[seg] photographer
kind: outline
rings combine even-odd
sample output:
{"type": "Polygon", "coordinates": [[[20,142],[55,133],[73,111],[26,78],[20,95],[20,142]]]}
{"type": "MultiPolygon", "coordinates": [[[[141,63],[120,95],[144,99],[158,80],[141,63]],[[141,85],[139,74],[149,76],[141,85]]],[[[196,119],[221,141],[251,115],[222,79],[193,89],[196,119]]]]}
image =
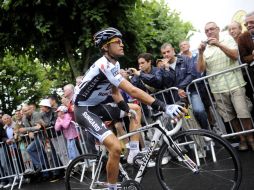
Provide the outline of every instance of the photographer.
{"type": "Polygon", "coordinates": [[[162,70],[156,67],[152,66],[152,54],[148,53],[143,53],[138,56],[138,60],[139,68],[141,70],[137,70],[134,68],[130,68],[131,73],[132,71],[133,76],[131,79],[131,83],[135,86],[145,91],[150,94],[162,89],[162,70]]]}

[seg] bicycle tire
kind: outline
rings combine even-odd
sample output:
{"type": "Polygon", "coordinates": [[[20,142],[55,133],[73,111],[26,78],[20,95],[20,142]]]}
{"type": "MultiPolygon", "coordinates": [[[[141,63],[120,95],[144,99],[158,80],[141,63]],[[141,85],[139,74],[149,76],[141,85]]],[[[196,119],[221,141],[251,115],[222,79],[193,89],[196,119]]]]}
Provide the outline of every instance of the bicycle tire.
{"type": "MultiPolygon", "coordinates": [[[[98,166],[99,160],[99,156],[95,154],[85,154],[79,156],[72,161],[68,166],[66,171],[65,180],[65,189],[68,190],[80,190],[78,189],[86,190],[90,189],[91,184],[93,179],[94,179],[94,174],[98,166]]],[[[101,182],[100,183],[101,188],[98,186],[91,188],[98,189],[102,188],[106,188],[101,186],[105,186],[106,177],[107,176],[100,173],[100,178],[96,179],[101,182]]],[[[105,169],[105,165],[103,165],[101,170],[102,172],[104,167],[105,169]]],[[[102,160],[102,164],[105,164],[104,163],[102,160]]]]}
{"type": "Polygon", "coordinates": [[[221,190],[236,190],[240,187],[242,176],[242,170],[240,161],[237,153],[226,140],[219,136],[206,130],[189,130],[180,132],[172,137],[175,142],[179,145],[184,153],[196,163],[200,162],[199,169],[199,173],[192,172],[183,162],[183,160],[169,149],[166,143],[163,144],[159,151],[156,163],[156,171],[158,179],[163,189],[186,190],[201,190],[205,189],[208,190],[212,189],[221,190]],[[202,140],[206,144],[200,146],[196,141],[196,139],[202,140]],[[214,155],[212,153],[214,149],[214,155]]]}

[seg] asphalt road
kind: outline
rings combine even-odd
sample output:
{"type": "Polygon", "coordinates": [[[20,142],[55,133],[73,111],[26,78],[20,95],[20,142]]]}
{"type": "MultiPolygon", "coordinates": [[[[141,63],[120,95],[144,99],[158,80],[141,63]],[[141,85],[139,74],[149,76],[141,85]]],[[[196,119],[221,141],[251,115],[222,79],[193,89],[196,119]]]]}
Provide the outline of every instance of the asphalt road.
{"type": "MultiPolygon", "coordinates": [[[[254,188],[254,152],[248,151],[246,152],[239,152],[240,157],[241,159],[243,170],[243,178],[240,190],[253,190],[254,188]]],[[[65,189],[64,184],[64,179],[61,179],[61,180],[53,182],[45,181],[47,182],[37,182],[33,181],[32,180],[30,184],[24,184],[21,189],[26,190],[63,190],[65,189]]],[[[154,169],[150,169],[146,174],[142,182],[142,186],[144,190],[157,190],[161,189],[161,188],[157,179],[155,170],[154,169]]],[[[204,189],[205,190],[205,186],[204,189]]]]}

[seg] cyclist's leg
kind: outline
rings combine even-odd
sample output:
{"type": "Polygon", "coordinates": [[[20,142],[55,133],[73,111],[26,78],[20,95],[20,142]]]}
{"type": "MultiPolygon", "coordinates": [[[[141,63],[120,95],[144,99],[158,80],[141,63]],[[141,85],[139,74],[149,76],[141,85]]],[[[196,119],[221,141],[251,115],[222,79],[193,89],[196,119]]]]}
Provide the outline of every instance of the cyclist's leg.
{"type": "MultiPolygon", "coordinates": [[[[97,107],[92,108],[93,112],[96,112],[97,114],[97,115],[101,116],[102,120],[108,121],[109,120],[116,120],[118,119],[126,116],[126,113],[118,108],[116,104],[112,103],[109,104],[101,105],[102,109],[98,109],[97,107]]],[[[130,143],[129,142],[130,148],[130,150],[129,155],[127,159],[127,162],[131,164],[133,163],[133,159],[139,152],[139,135],[134,135],[134,137],[132,137],[130,143]]],[[[140,107],[135,105],[131,107],[130,108],[130,109],[135,108],[137,112],[138,115],[137,116],[138,121],[136,124],[133,120],[133,124],[131,127],[130,131],[138,128],[140,125],[141,111],[139,111],[140,107]]]]}
{"type": "MultiPolygon", "coordinates": [[[[140,138],[140,134],[136,134],[136,135],[131,136],[129,144],[130,146],[130,151],[127,160],[128,163],[132,164],[133,162],[134,157],[140,152],[139,147],[139,143],[142,138],[140,138]]],[[[130,132],[135,130],[139,128],[141,123],[141,109],[139,105],[130,103],[128,104],[130,108],[130,109],[135,110],[136,114],[136,118],[134,119],[135,118],[130,119],[130,124],[129,129],[130,127],[130,132]]],[[[140,144],[144,146],[144,143],[142,143],[140,144]]]]}
{"type": "Polygon", "coordinates": [[[107,178],[109,183],[112,184],[116,184],[118,176],[119,170],[119,165],[121,150],[121,146],[119,141],[114,134],[112,134],[108,136],[103,140],[103,143],[109,152],[108,156],[108,160],[106,168],[107,170],[107,178]]]}
{"type": "MultiPolygon", "coordinates": [[[[108,115],[104,114],[101,114],[103,109],[104,108],[100,105],[92,107],[75,107],[75,112],[76,120],[79,124],[79,125],[83,127],[85,126],[89,132],[93,135],[103,144],[104,144],[109,152],[109,156],[108,160],[107,167],[108,182],[111,184],[115,184],[117,180],[119,169],[119,164],[121,148],[119,140],[118,140],[112,132],[108,129],[107,128],[103,122],[102,119],[108,119],[108,115]]],[[[116,184],[115,187],[116,189],[116,184]]]]}
{"type": "MultiPolygon", "coordinates": [[[[130,131],[136,130],[136,129],[140,128],[141,122],[141,107],[139,105],[131,103],[127,104],[129,105],[130,109],[134,110],[136,113],[137,114],[135,119],[131,118],[133,119],[130,119],[130,131]]],[[[141,135],[137,134],[132,136],[131,135],[131,140],[134,141],[139,141],[139,136],[141,135]]]]}

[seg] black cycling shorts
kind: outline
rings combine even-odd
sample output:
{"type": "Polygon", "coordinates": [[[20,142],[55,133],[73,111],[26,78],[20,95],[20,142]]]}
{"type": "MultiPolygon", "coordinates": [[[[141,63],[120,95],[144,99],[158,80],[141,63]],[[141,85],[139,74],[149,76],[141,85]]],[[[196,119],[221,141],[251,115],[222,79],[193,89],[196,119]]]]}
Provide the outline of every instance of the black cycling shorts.
{"type": "Polygon", "coordinates": [[[119,109],[116,104],[100,104],[102,105],[92,106],[75,106],[74,112],[76,121],[81,127],[86,129],[102,143],[105,138],[109,135],[113,133],[108,129],[103,122],[104,121],[117,120],[120,118],[124,117],[125,112],[119,109]]]}

